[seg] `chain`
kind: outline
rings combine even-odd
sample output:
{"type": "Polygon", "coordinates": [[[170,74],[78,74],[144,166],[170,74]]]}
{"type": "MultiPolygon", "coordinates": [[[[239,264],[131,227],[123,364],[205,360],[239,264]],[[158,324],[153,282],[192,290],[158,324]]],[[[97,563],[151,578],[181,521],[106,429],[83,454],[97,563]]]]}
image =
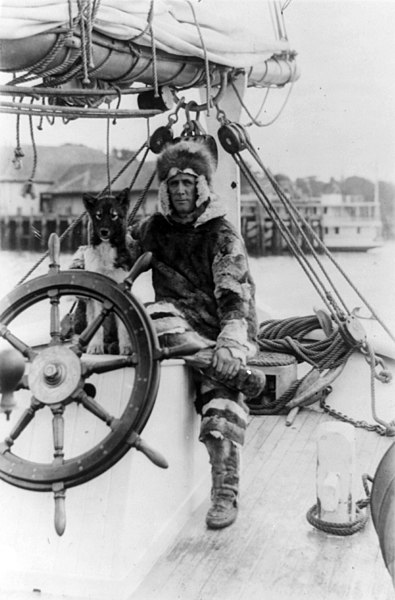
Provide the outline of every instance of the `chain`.
{"type": "Polygon", "coordinates": [[[377,433],[383,436],[388,435],[386,428],[380,425],[376,424],[371,424],[364,420],[357,420],[331,407],[326,403],[324,397],[320,401],[320,405],[323,410],[333,417],[344,422],[349,423],[358,428],[362,428],[368,431],[372,431],[377,433]]]}

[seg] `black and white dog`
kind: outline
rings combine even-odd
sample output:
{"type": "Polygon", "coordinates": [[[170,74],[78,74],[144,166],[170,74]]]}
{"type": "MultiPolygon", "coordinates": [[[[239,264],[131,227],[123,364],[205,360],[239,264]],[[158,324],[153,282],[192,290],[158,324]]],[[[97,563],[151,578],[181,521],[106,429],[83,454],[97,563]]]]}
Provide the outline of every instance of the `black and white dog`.
{"type": "MultiPolygon", "coordinates": [[[[127,224],[127,217],[130,201],[128,188],[116,195],[107,195],[97,198],[88,194],[83,195],[82,200],[89,217],[89,245],[79,247],[73,258],[70,269],[83,269],[106,275],[118,283],[122,282],[132,265],[131,257],[128,251],[126,242],[127,224]]],[[[116,329],[118,337],[118,348],[120,354],[128,354],[132,352],[130,340],[125,327],[121,321],[116,316],[116,329]]],[[[88,347],[88,353],[101,354],[105,352],[103,326],[97,332],[88,347]]],[[[89,323],[99,314],[100,304],[92,299],[83,299],[86,306],[86,319],[89,323]]],[[[81,301],[76,312],[81,312],[81,301]]]]}

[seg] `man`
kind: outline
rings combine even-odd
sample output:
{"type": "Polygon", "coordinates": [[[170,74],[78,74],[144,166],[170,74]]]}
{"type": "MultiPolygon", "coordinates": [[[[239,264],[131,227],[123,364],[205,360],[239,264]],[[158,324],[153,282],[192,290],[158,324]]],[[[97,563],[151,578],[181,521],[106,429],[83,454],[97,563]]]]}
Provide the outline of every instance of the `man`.
{"type": "Polygon", "coordinates": [[[253,283],[249,272],[244,244],[232,225],[225,218],[225,210],[211,188],[214,165],[212,156],[203,142],[181,140],[166,147],[158,159],[159,195],[161,210],[131,229],[132,242],[130,248],[134,260],[144,251],[152,252],[153,285],[155,292],[155,302],[147,308],[156,328],[161,346],[172,346],[190,342],[197,350],[210,348],[215,379],[196,374],[197,397],[195,404],[198,412],[202,417],[199,439],[206,445],[212,467],[212,503],[206,518],[208,528],[220,528],[228,526],[236,520],[239,482],[240,450],[243,444],[249,411],[243,401],[243,395],[228,386],[237,375],[241,366],[257,351],[255,340],[257,329],[253,283]]]}

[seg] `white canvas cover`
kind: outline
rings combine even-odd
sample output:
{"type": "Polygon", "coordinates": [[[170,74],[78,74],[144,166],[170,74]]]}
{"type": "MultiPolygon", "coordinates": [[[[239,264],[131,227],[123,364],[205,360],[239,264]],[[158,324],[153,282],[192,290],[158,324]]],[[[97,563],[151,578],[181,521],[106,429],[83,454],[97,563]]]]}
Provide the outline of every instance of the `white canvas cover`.
{"type": "MultiPolygon", "coordinates": [[[[277,39],[272,10],[274,4],[268,0],[244,0],[243,2],[230,0],[119,0],[101,0],[93,24],[94,30],[120,40],[134,40],[137,44],[151,46],[151,34],[146,22],[152,6],[154,11],[152,23],[157,49],[181,56],[206,57],[211,62],[238,68],[254,67],[276,54],[290,49],[287,41],[277,39]]],[[[55,27],[68,24],[70,8],[73,18],[78,15],[78,0],[0,0],[0,40],[24,38],[48,31],[55,27]]],[[[96,2],[83,0],[87,10],[92,9],[96,2]]]]}

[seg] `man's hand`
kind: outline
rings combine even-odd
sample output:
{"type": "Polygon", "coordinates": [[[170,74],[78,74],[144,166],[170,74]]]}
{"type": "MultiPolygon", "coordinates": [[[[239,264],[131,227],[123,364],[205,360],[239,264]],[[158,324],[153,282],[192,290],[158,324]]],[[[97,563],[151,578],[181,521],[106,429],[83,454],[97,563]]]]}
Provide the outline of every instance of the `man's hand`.
{"type": "Polygon", "coordinates": [[[215,350],[213,355],[212,364],[217,374],[225,378],[226,379],[234,377],[237,374],[242,363],[239,358],[233,358],[232,354],[228,348],[223,347],[215,350]]]}

